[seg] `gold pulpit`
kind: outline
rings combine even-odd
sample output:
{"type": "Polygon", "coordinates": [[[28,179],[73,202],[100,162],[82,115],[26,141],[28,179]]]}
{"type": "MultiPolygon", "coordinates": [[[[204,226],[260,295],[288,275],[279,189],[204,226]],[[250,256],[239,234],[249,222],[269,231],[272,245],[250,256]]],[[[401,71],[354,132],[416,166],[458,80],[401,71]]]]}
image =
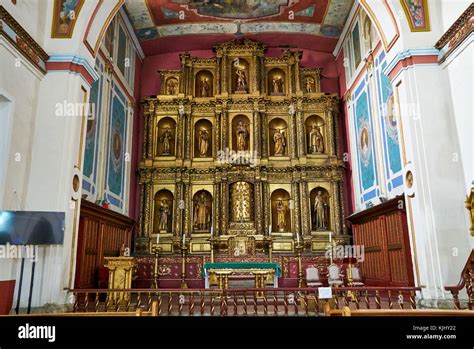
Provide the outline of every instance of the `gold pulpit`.
{"type": "MultiPolygon", "coordinates": [[[[109,269],[108,288],[111,289],[130,289],[132,285],[133,272],[137,264],[134,257],[119,256],[121,257],[105,257],[104,259],[106,260],[105,267],[109,269]]],[[[114,303],[126,302],[129,300],[130,294],[127,292],[111,292],[109,296],[108,300],[114,303]]]]}

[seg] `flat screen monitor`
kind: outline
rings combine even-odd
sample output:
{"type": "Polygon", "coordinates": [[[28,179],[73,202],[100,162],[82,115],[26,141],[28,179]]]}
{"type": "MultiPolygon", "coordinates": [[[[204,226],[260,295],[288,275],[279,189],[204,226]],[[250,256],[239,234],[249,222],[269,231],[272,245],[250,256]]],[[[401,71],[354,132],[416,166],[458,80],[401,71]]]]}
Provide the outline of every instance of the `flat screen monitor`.
{"type": "Polygon", "coordinates": [[[0,245],[5,245],[8,243],[14,245],[55,245],[62,244],[64,239],[65,212],[23,211],[0,211],[0,245]]]}

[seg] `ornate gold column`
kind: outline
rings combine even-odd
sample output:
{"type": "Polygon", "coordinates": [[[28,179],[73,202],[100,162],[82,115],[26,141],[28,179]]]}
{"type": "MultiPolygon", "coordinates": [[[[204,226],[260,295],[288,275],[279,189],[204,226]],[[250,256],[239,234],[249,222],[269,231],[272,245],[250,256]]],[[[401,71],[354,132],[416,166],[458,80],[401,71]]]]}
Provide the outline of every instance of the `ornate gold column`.
{"type": "Polygon", "coordinates": [[[144,210],[145,204],[144,206],[145,190],[145,186],[144,184],[140,182],[139,185],[139,210],[138,227],[139,235],[140,237],[144,237],[146,236],[144,230],[144,210]]]}
{"type": "Polygon", "coordinates": [[[180,207],[181,200],[183,200],[183,182],[179,179],[177,179],[175,186],[175,195],[174,216],[175,236],[180,237],[182,234],[182,211],[183,211],[180,207]]]}
{"type": "Polygon", "coordinates": [[[221,185],[221,197],[222,199],[220,207],[221,207],[221,222],[220,220],[221,227],[220,232],[221,230],[221,235],[225,235],[227,233],[228,211],[229,198],[228,191],[228,185],[227,178],[222,178],[221,185]]]}
{"type": "Polygon", "coordinates": [[[265,72],[264,58],[263,54],[262,56],[259,56],[260,66],[260,80],[261,82],[260,93],[263,94],[267,93],[267,88],[265,72]]]}
{"type": "MultiPolygon", "coordinates": [[[[260,116],[258,110],[257,110],[253,112],[254,133],[254,151],[257,152],[257,157],[260,158],[261,154],[261,138],[260,140],[261,131],[260,116]]],[[[258,105],[255,107],[258,108],[258,105]]]]}
{"type": "Polygon", "coordinates": [[[218,54],[216,57],[216,93],[214,94],[219,95],[221,94],[221,83],[220,85],[221,79],[221,63],[222,57],[218,54]]]}
{"type": "Polygon", "coordinates": [[[189,236],[192,231],[191,215],[192,209],[192,198],[191,185],[188,178],[188,180],[184,183],[184,199],[185,203],[184,218],[184,233],[189,236]]]}
{"type": "Polygon", "coordinates": [[[264,232],[263,219],[262,207],[263,209],[262,196],[262,182],[261,182],[259,174],[256,174],[257,177],[255,183],[255,212],[256,230],[257,234],[263,234],[264,232]]]}
{"type": "Polygon", "coordinates": [[[229,133],[228,116],[227,105],[225,104],[224,103],[223,108],[221,120],[222,141],[222,150],[225,151],[227,147],[228,149],[229,147],[229,133]]]}
{"type": "Polygon", "coordinates": [[[345,221],[344,216],[345,218],[345,213],[343,197],[342,183],[342,179],[340,178],[337,182],[338,198],[339,196],[338,205],[339,207],[337,219],[340,225],[338,230],[334,233],[344,235],[346,234],[345,221]]]}
{"type": "Polygon", "coordinates": [[[308,184],[306,180],[306,178],[303,178],[300,183],[301,209],[301,214],[302,234],[305,235],[309,235],[311,230],[311,210],[310,212],[309,207],[308,200],[309,202],[308,189],[308,184]]]}
{"type": "Polygon", "coordinates": [[[221,112],[216,110],[215,115],[215,140],[213,146],[213,155],[214,159],[216,159],[218,155],[218,151],[222,149],[221,144],[221,112]]]}
{"type": "Polygon", "coordinates": [[[144,230],[144,234],[147,238],[151,235],[152,231],[152,220],[153,222],[151,209],[152,203],[152,198],[153,194],[152,192],[153,188],[152,183],[149,181],[144,184],[145,185],[144,206],[145,204],[144,211],[144,215],[143,220],[144,224],[143,226],[144,230]]]}
{"type": "Polygon", "coordinates": [[[254,73],[252,79],[253,84],[253,88],[251,92],[255,94],[255,93],[259,93],[259,89],[257,76],[258,72],[257,59],[256,52],[253,52],[252,57],[252,62],[254,69],[254,73]]]}
{"type": "Polygon", "coordinates": [[[142,160],[144,160],[148,158],[148,136],[149,122],[150,117],[149,108],[148,104],[144,106],[144,134],[142,146],[142,160]]]}
{"type": "Polygon", "coordinates": [[[225,53],[222,58],[221,68],[222,78],[222,89],[221,93],[228,93],[230,92],[228,86],[227,69],[227,56],[225,53]]]}
{"type": "Polygon", "coordinates": [[[270,197],[269,184],[266,179],[267,178],[262,179],[263,203],[263,212],[264,220],[263,218],[264,224],[264,235],[268,235],[268,226],[271,226],[271,208],[270,197]]]}
{"type": "Polygon", "coordinates": [[[261,149],[261,158],[268,158],[268,123],[267,116],[266,112],[262,112],[261,115],[262,134],[261,149]]]}
{"type": "Polygon", "coordinates": [[[334,207],[332,215],[334,222],[331,226],[331,230],[332,230],[338,234],[339,234],[340,230],[340,209],[339,196],[338,185],[337,180],[333,179],[331,181],[331,191],[332,191],[331,195],[333,199],[334,204],[333,208],[334,207]]]}
{"type": "Polygon", "coordinates": [[[305,156],[304,147],[304,141],[305,136],[303,118],[302,108],[303,108],[301,100],[298,100],[297,105],[296,119],[297,131],[297,138],[296,142],[298,147],[298,157],[301,157],[300,158],[305,156]]]}
{"type": "Polygon", "coordinates": [[[301,92],[299,71],[300,69],[299,65],[300,57],[302,56],[302,52],[294,52],[295,64],[295,81],[296,93],[297,93],[301,92]]]}
{"type": "Polygon", "coordinates": [[[182,159],[183,157],[183,139],[184,133],[183,135],[184,124],[184,120],[185,118],[181,115],[178,114],[178,118],[176,134],[177,149],[176,156],[177,159],[182,159]]]}
{"type": "Polygon", "coordinates": [[[191,159],[191,154],[192,140],[191,136],[192,122],[191,114],[186,111],[184,115],[185,119],[186,130],[185,131],[185,139],[188,141],[184,142],[185,144],[185,159],[187,160],[191,159]]]}
{"type": "Polygon", "coordinates": [[[150,102],[149,107],[148,120],[147,135],[146,133],[147,141],[147,159],[152,159],[154,155],[154,149],[153,132],[155,124],[156,119],[155,114],[156,110],[155,107],[154,102],[150,102]]]}
{"type": "Polygon", "coordinates": [[[292,199],[294,204],[293,213],[293,223],[294,221],[293,228],[294,226],[293,232],[297,233],[301,233],[301,228],[300,221],[301,217],[300,204],[300,197],[299,184],[300,180],[297,178],[295,173],[293,174],[292,189],[292,199]]]}
{"type": "Polygon", "coordinates": [[[291,158],[296,160],[297,156],[297,144],[296,146],[297,138],[297,132],[296,119],[295,114],[291,114],[293,115],[289,115],[289,123],[291,127],[291,142],[290,140],[291,148],[291,158]]]}
{"type": "Polygon", "coordinates": [[[221,188],[219,180],[216,177],[213,186],[214,191],[213,200],[212,217],[213,217],[212,221],[212,225],[214,230],[213,235],[218,236],[220,228],[219,225],[219,209],[221,205],[220,199],[221,197],[221,188]]]}

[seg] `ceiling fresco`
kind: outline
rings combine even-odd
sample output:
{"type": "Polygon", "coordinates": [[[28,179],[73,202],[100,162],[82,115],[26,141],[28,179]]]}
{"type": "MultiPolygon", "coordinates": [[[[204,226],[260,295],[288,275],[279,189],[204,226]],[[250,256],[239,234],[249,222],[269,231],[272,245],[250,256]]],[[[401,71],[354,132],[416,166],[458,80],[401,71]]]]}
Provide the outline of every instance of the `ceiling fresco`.
{"type": "MultiPolygon", "coordinates": [[[[223,35],[228,36],[269,34],[280,35],[287,34],[322,37],[328,39],[332,39],[336,42],[342,30],[354,0],[217,0],[125,0],[125,8],[139,40],[148,44],[144,47],[152,47],[148,41],[156,40],[157,46],[165,38],[201,35],[223,35]]],[[[292,43],[290,38],[287,43],[292,43]]]]}

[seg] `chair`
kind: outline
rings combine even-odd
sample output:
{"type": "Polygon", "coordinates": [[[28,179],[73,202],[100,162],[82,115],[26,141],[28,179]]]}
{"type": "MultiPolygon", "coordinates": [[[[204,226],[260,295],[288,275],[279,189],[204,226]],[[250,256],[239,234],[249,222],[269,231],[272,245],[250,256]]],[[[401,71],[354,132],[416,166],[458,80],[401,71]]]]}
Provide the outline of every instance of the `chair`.
{"type": "Polygon", "coordinates": [[[365,286],[365,285],[361,276],[359,268],[355,266],[351,266],[350,271],[348,267],[347,270],[347,284],[354,287],[365,286]],[[351,280],[349,279],[349,275],[351,276],[351,280]]]}
{"type": "Polygon", "coordinates": [[[332,286],[338,287],[342,285],[343,285],[343,281],[341,277],[343,276],[340,271],[340,267],[335,264],[332,264],[328,266],[328,282],[329,286],[334,287],[332,286]]]}
{"type": "Polygon", "coordinates": [[[311,267],[306,269],[306,285],[309,287],[318,287],[322,286],[322,283],[320,281],[319,273],[318,269],[314,267],[311,267]]]}

